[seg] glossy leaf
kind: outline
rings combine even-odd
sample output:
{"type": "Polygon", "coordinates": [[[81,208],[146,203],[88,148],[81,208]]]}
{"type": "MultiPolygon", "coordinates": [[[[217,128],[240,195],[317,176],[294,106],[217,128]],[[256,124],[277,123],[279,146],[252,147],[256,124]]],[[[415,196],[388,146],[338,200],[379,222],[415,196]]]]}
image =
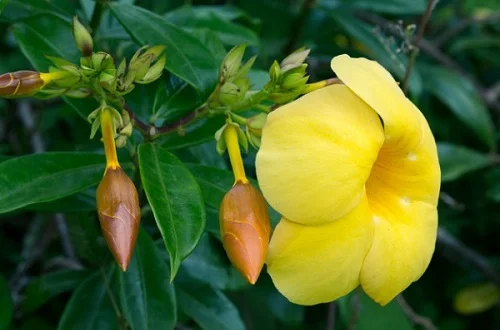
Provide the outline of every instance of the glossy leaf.
{"type": "Polygon", "coordinates": [[[174,289],[173,285],[169,281],[169,270],[167,264],[163,262],[160,252],[153,242],[150,236],[144,231],[140,231],[133,257],[126,272],[119,271],[120,299],[124,314],[129,323],[134,330],[174,329],[176,322],[176,303],[174,289]]]}
{"type": "Polygon", "coordinates": [[[234,23],[227,19],[224,15],[220,15],[215,11],[202,7],[183,6],[166,14],[165,16],[167,20],[176,25],[183,26],[191,30],[197,30],[206,29],[215,33],[224,44],[232,46],[245,43],[251,46],[259,46],[259,39],[255,32],[241,25],[234,23]]]}
{"type": "MultiPolygon", "coordinates": [[[[23,53],[37,70],[46,73],[51,63],[46,56],[60,57],[76,64],[80,57],[80,53],[73,39],[71,23],[61,18],[48,15],[38,15],[36,16],[19,22],[13,25],[13,33],[23,53]]],[[[62,97],[82,118],[86,118],[88,114],[97,108],[97,103],[91,99],[73,99],[62,97]]]]}
{"type": "Polygon", "coordinates": [[[195,177],[199,184],[206,204],[211,207],[218,210],[224,196],[234,183],[234,177],[231,171],[223,170],[217,168],[195,164],[186,164],[195,177]]]}
{"type": "Polygon", "coordinates": [[[180,136],[177,132],[173,132],[161,140],[161,145],[170,150],[174,150],[194,146],[214,140],[214,132],[224,125],[224,119],[221,115],[216,117],[210,118],[205,120],[201,120],[195,123],[185,130],[185,132],[180,136]]]}
{"type": "Polygon", "coordinates": [[[0,330],[8,330],[11,323],[13,312],[13,304],[11,294],[9,288],[5,279],[0,275],[0,330]]]}
{"type": "Polygon", "coordinates": [[[192,252],[201,236],[205,226],[205,210],[200,189],[197,182],[183,163],[165,149],[152,144],[141,144],[138,151],[140,172],[144,190],[154,214],[155,219],[170,257],[171,269],[171,280],[175,276],[181,261],[192,252]]]}
{"type": "Polygon", "coordinates": [[[481,141],[485,143],[488,147],[493,148],[495,143],[494,126],[490,115],[486,107],[472,84],[466,77],[439,66],[435,66],[426,65],[420,67],[424,79],[429,92],[433,94],[452,111],[455,116],[459,119],[473,131],[481,141]]]}
{"type": "Polygon", "coordinates": [[[216,62],[206,47],[199,40],[189,33],[184,31],[172,24],[162,17],[147,10],[136,6],[116,3],[112,3],[110,7],[113,14],[127,30],[131,36],[137,40],[140,44],[145,45],[161,44],[166,46],[167,58],[166,69],[173,73],[204,93],[208,93],[216,84],[218,68],[220,64],[216,62]]]}
{"type": "Polygon", "coordinates": [[[225,252],[217,241],[205,233],[200,240],[196,248],[193,252],[182,264],[182,269],[191,277],[196,280],[210,285],[217,288],[224,289],[226,288],[229,277],[229,270],[231,266],[228,261],[225,252]]]}
{"type": "Polygon", "coordinates": [[[382,1],[376,0],[341,0],[340,3],[346,6],[351,9],[359,9],[376,12],[394,14],[422,14],[425,10],[427,4],[425,0],[386,0],[382,1]]]}
{"type": "Polygon", "coordinates": [[[75,152],[55,152],[49,153],[36,154],[10,159],[0,163],[0,213],[11,211],[30,204],[47,202],[71,195],[97,184],[101,180],[104,169],[104,155],[75,152]]]}
{"type": "Polygon", "coordinates": [[[396,301],[393,301],[386,306],[382,307],[376,303],[363,293],[360,293],[360,304],[359,313],[355,327],[358,330],[386,329],[388,328],[402,330],[412,330],[413,328],[409,320],[399,306],[396,301]]]}
{"type": "Polygon", "coordinates": [[[186,280],[176,282],[176,292],[180,310],[194,320],[201,328],[206,329],[235,330],[245,329],[237,308],[222,292],[206,284],[201,283],[197,281],[186,280]]]}
{"type": "Polygon", "coordinates": [[[442,175],[442,181],[445,182],[455,180],[468,173],[485,167],[491,164],[491,160],[488,156],[462,146],[446,143],[438,143],[438,151],[440,164],[442,175]]]}
{"type": "Polygon", "coordinates": [[[32,282],[27,286],[25,295],[22,306],[23,311],[27,312],[31,312],[43,305],[51,298],[59,294],[70,291],[79,285],[90,274],[86,271],[64,270],[43,275],[32,282]]]}
{"type": "Polygon", "coordinates": [[[0,0],[0,15],[1,15],[4,8],[7,4],[10,1],[8,0],[0,0]]]}
{"type": "Polygon", "coordinates": [[[114,330],[118,329],[118,320],[110,299],[108,295],[110,283],[115,266],[114,266],[105,271],[98,271],[86,279],[75,291],[71,297],[64,310],[62,317],[58,326],[58,330],[114,330]]]}

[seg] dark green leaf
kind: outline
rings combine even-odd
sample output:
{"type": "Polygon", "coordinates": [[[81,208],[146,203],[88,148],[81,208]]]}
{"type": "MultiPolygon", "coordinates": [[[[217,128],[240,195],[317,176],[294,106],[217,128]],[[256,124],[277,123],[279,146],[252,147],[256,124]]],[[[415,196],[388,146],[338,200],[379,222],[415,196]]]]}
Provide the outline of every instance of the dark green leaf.
{"type": "Polygon", "coordinates": [[[202,29],[206,29],[215,33],[224,44],[232,46],[245,43],[251,46],[259,46],[259,38],[253,31],[241,25],[231,22],[231,20],[226,19],[224,15],[220,15],[215,11],[208,9],[210,7],[200,7],[184,6],[170,12],[165,15],[166,19],[173,24],[179,25],[191,29],[197,30],[202,29]]]}
{"type": "MultiPolygon", "coordinates": [[[[46,56],[61,57],[76,64],[80,57],[80,53],[73,39],[71,23],[58,17],[47,15],[40,15],[35,17],[24,20],[13,25],[13,33],[21,49],[24,54],[38,71],[47,72],[51,63],[46,56]]],[[[71,99],[64,97],[62,98],[84,118],[98,106],[92,99],[71,99]]]]}
{"type": "Polygon", "coordinates": [[[464,76],[439,66],[420,65],[420,70],[426,82],[426,86],[429,92],[435,95],[443,103],[466,125],[471,128],[481,141],[485,143],[488,147],[493,148],[495,142],[493,122],[487,109],[471,82],[464,76]]]}
{"type": "Polygon", "coordinates": [[[383,307],[382,307],[376,303],[363,293],[360,293],[360,306],[355,329],[360,330],[387,329],[412,330],[413,328],[410,322],[395,300],[383,307]]]}
{"type": "Polygon", "coordinates": [[[162,17],[142,8],[126,4],[112,3],[110,7],[113,14],[128,31],[130,35],[143,45],[150,45],[159,44],[167,46],[167,59],[166,68],[173,73],[207,95],[216,84],[218,67],[221,64],[216,62],[207,48],[196,38],[192,35],[171,24],[162,17]]]}
{"type": "MultiPolygon", "coordinates": [[[[367,55],[372,57],[401,80],[404,78],[408,61],[408,57],[397,51],[398,45],[395,44],[393,40],[388,38],[379,31],[367,24],[354,17],[348,12],[340,10],[333,10],[329,12],[331,16],[345,32],[364,45],[369,52],[367,55]]],[[[422,87],[422,81],[418,70],[414,68],[410,77],[409,86],[411,92],[417,96],[421,93],[422,87]]]]}
{"type": "Polygon", "coordinates": [[[0,20],[4,20],[15,23],[27,18],[40,15],[49,15],[70,22],[70,14],[62,9],[60,5],[67,1],[55,1],[60,3],[54,3],[54,1],[37,0],[1,0],[0,5],[0,14],[1,12],[0,20]],[[4,5],[5,6],[3,14],[1,10],[4,5]]]}
{"type": "Polygon", "coordinates": [[[169,281],[169,270],[167,264],[162,261],[162,257],[160,252],[153,242],[150,236],[145,231],[141,230],[138,238],[133,257],[126,273],[118,270],[119,274],[120,298],[124,314],[129,323],[134,330],[139,330],[174,329],[176,322],[176,303],[174,289],[173,285],[169,281]]]}
{"type": "Polygon", "coordinates": [[[59,199],[50,202],[33,204],[24,207],[24,210],[32,210],[42,212],[60,212],[64,213],[85,212],[96,211],[96,193],[95,189],[89,189],[79,193],[59,199]]]}
{"type": "Polygon", "coordinates": [[[11,294],[9,289],[7,283],[4,278],[0,274],[0,330],[8,330],[11,323],[13,311],[13,304],[11,294]]]}
{"type": "Polygon", "coordinates": [[[0,163],[0,213],[11,211],[30,204],[47,202],[71,195],[97,184],[102,177],[104,169],[104,155],[75,152],[61,153],[55,152],[30,155],[11,159],[0,163]]]}
{"type": "Polygon", "coordinates": [[[209,206],[217,210],[218,210],[224,196],[232,186],[234,182],[234,177],[231,171],[195,164],[186,164],[195,177],[199,184],[202,192],[205,203],[209,206]]]}
{"type": "Polygon", "coordinates": [[[201,328],[206,329],[234,330],[245,329],[244,325],[237,309],[231,301],[220,291],[206,284],[196,281],[188,279],[184,281],[176,281],[176,292],[180,310],[194,320],[201,328]]]}
{"type": "Polygon", "coordinates": [[[119,328],[117,317],[108,294],[111,290],[109,289],[110,283],[115,266],[106,271],[99,271],[89,277],[78,287],[65,307],[63,314],[58,327],[59,330],[115,330],[119,328]]]}
{"type": "Polygon", "coordinates": [[[218,117],[209,118],[205,120],[200,120],[191,125],[186,129],[185,134],[180,135],[176,133],[172,133],[162,139],[162,146],[170,150],[174,150],[188,147],[200,144],[214,140],[214,135],[217,130],[224,125],[225,119],[221,116],[216,116],[218,117]]]}
{"type": "Polygon", "coordinates": [[[0,15],[1,15],[4,8],[7,4],[8,4],[9,0],[0,0],[0,15]]]}
{"type": "Polygon", "coordinates": [[[161,232],[166,247],[169,253],[171,265],[171,279],[175,276],[182,259],[186,258],[194,249],[204,230],[205,224],[205,210],[200,189],[196,181],[184,164],[168,151],[153,144],[141,144],[138,152],[141,177],[145,192],[154,214],[158,227],[161,232]]]}
{"type": "Polygon", "coordinates": [[[70,291],[79,285],[84,279],[88,277],[89,273],[86,271],[65,270],[63,271],[55,272],[43,275],[30,283],[26,289],[25,297],[22,306],[23,311],[27,312],[31,312],[37,309],[44,304],[51,298],[59,294],[70,291]]]}
{"type": "Polygon", "coordinates": [[[231,266],[225,256],[225,252],[220,244],[207,234],[204,234],[200,240],[196,248],[193,252],[182,264],[182,269],[194,279],[220,289],[225,289],[229,278],[229,269],[231,266]]]}
{"type": "Polygon", "coordinates": [[[70,237],[78,256],[87,260],[94,265],[102,266],[111,260],[112,256],[106,244],[102,235],[100,226],[96,213],[76,213],[66,214],[67,221],[70,237]]]}
{"type": "Polygon", "coordinates": [[[421,14],[425,11],[426,5],[426,0],[386,0],[382,1],[378,0],[341,0],[340,3],[345,6],[351,9],[361,9],[369,11],[384,13],[397,14],[421,14]]]}
{"type": "Polygon", "coordinates": [[[462,146],[455,145],[447,143],[438,143],[438,148],[439,158],[442,174],[442,181],[445,182],[455,180],[465,174],[485,167],[491,164],[492,162],[488,156],[462,146]]]}

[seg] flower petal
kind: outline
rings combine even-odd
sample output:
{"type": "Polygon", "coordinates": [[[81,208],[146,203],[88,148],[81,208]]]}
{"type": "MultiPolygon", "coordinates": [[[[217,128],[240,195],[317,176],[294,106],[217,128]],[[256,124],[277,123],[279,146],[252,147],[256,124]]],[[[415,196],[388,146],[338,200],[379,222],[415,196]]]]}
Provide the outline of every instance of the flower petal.
{"type": "Polygon", "coordinates": [[[361,285],[366,293],[379,304],[384,305],[391,301],[394,297],[405,289],[413,282],[419,279],[426,269],[434,251],[437,233],[437,211],[435,206],[428,203],[401,198],[390,191],[381,189],[371,190],[368,198],[375,225],[375,231],[373,243],[363,264],[360,276],[361,285]]]}
{"type": "Polygon", "coordinates": [[[364,185],[369,175],[383,141],[383,130],[377,114],[344,85],[332,85],[308,94],[293,102],[281,107],[270,114],[263,130],[262,143],[256,162],[259,183],[265,197],[272,207],[289,220],[304,224],[322,224],[342,217],[357,205],[362,194],[364,185]]]}
{"type": "Polygon", "coordinates": [[[277,226],[272,236],[268,252],[267,268],[277,289],[293,303],[304,305],[312,305],[332,301],[348,293],[359,285],[359,273],[364,259],[371,244],[373,236],[373,224],[365,195],[363,194],[359,204],[349,213],[336,221],[318,226],[306,226],[283,218],[277,226]]]}
{"type": "Polygon", "coordinates": [[[398,190],[401,197],[407,197],[413,200],[419,200],[437,205],[440,183],[440,172],[436,146],[434,138],[426,120],[420,111],[405,96],[391,75],[381,66],[376,62],[361,58],[351,58],[347,55],[341,55],[334,58],[331,64],[333,69],[341,80],[355,93],[375,110],[381,117],[384,123],[385,141],[373,170],[378,176],[383,178],[383,184],[394,190],[398,190]]]}

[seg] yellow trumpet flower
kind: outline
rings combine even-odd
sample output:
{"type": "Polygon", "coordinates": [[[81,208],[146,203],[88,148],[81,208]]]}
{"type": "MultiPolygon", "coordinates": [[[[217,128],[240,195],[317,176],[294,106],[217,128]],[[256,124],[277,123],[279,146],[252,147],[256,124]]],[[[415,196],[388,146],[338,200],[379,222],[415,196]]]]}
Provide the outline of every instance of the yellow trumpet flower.
{"type": "Polygon", "coordinates": [[[440,183],[440,172],[435,141],[424,115],[406,97],[390,74],[378,63],[365,59],[339,55],[332,60],[331,66],[343,84],[331,85],[312,92],[276,110],[269,115],[262,133],[262,144],[256,160],[257,174],[264,197],[283,217],[277,226],[271,239],[267,259],[268,271],[279,291],[295,304],[310,305],[332,301],[348,293],[360,285],[369,296],[381,305],[385,305],[424,273],[433,254],[437,232],[437,206],[440,183]]]}

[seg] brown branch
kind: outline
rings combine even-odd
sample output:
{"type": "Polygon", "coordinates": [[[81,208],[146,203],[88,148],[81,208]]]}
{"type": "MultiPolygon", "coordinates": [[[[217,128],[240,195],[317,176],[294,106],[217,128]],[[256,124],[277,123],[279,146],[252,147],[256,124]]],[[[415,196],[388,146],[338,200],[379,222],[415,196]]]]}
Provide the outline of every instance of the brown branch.
{"type": "Polygon", "coordinates": [[[205,104],[196,109],[185,116],[177,120],[160,127],[156,127],[155,125],[149,125],[141,121],[127,104],[125,104],[124,108],[128,113],[134,125],[141,133],[145,138],[150,139],[154,139],[158,137],[181,129],[185,126],[190,124],[199,119],[207,115],[209,109],[205,104]]]}
{"type": "Polygon", "coordinates": [[[423,327],[427,330],[437,330],[437,328],[432,322],[430,319],[423,316],[415,312],[413,309],[404,298],[402,294],[401,294],[396,297],[396,300],[399,305],[407,317],[411,320],[413,324],[422,326],[423,327]]]}
{"type": "Polygon", "coordinates": [[[438,2],[440,0],[429,0],[424,15],[422,16],[416,37],[415,37],[408,64],[402,84],[402,89],[405,94],[407,94],[411,73],[414,66],[419,49],[419,44],[423,37],[424,32],[433,10],[438,2]]]}
{"type": "Polygon", "coordinates": [[[337,304],[335,301],[328,304],[327,316],[326,327],[325,329],[328,330],[335,330],[336,312],[337,304]]]}
{"type": "Polygon", "coordinates": [[[477,268],[485,277],[494,282],[500,284],[500,275],[496,269],[492,267],[487,259],[483,256],[477,252],[468,247],[462,242],[456,238],[444,228],[439,228],[437,236],[437,243],[442,246],[446,248],[451,250],[459,257],[461,261],[464,261],[477,268]]]}

